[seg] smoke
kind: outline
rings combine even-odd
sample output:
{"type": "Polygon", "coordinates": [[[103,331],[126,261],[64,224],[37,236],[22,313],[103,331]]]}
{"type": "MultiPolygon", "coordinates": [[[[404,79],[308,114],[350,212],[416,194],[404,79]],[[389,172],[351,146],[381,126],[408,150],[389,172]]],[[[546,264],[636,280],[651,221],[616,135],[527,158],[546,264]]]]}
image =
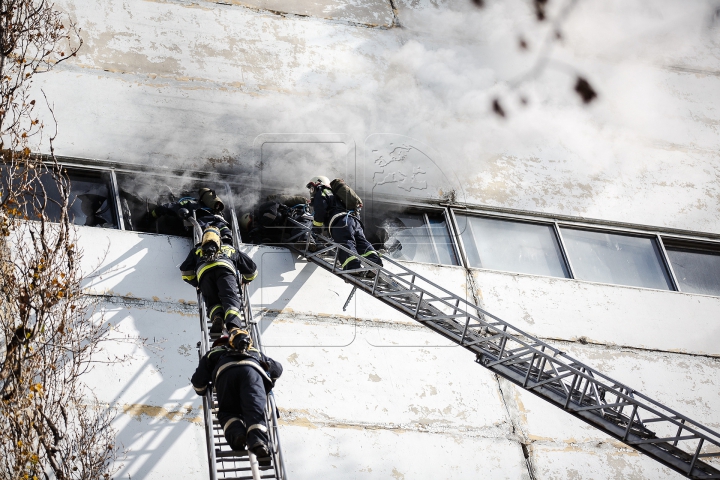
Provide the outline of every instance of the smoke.
{"type": "Polygon", "coordinates": [[[62,132],[56,145],[61,154],[234,173],[251,173],[260,185],[239,191],[238,203],[255,203],[265,187],[301,194],[309,176],[318,175],[350,177],[361,189],[374,191],[379,158],[404,148],[416,156],[394,175],[384,175],[381,185],[393,184],[398,195],[439,199],[453,191],[469,202],[609,218],[616,217],[619,206],[641,197],[631,215],[643,223],[676,223],[676,213],[706,196],[720,194],[713,175],[697,184],[694,171],[711,162],[719,144],[711,105],[718,94],[711,76],[677,72],[714,69],[718,62],[712,2],[632,1],[580,2],[563,23],[552,23],[568,2],[548,2],[545,22],[539,22],[529,1],[487,1],[481,10],[470,1],[396,1],[401,28],[371,29],[313,18],[285,18],[235,7],[188,8],[178,3],[143,2],[135,13],[142,23],[132,19],[122,8],[63,1],[84,28],[87,48],[79,54],[77,62],[45,77],[43,87],[54,100],[62,132]],[[282,144],[258,142],[258,136],[298,134],[340,134],[350,139],[311,146],[306,140],[282,144]],[[587,80],[599,97],[586,107],[576,90],[578,76],[587,80]],[[698,186],[668,201],[663,181],[670,187],[688,181],[698,186]],[[672,146],[687,146],[700,151],[686,168],[678,168],[679,159],[688,160],[672,146]],[[506,118],[493,114],[493,100],[498,99],[506,118]],[[389,134],[385,145],[377,145],[375,133],[389,134]],[[655,213],[660,198],[668,213],[655,213]],[[427,182],[428,188],[402,189],[427,182]]]}

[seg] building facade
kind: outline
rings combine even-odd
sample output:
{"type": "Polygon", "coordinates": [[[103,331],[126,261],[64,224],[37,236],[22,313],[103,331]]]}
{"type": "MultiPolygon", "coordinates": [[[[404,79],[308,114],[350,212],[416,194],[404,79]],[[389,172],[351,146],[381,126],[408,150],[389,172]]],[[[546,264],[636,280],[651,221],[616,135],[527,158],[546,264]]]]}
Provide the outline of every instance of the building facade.
{"type": "MultiPolygon", "coordinates": [[[[112,0],[95,4],[66,0],[57,2],[79,26],[84,43],[76,58],[41,77],[38,84],[53,101],[60,133],[55,147],[72,174],[73,195],[91,194],[103,200],[89,210],[77,199],[75,213],[89,294],[97,296],[105,319],[113,324],[114,343],[105,353],[123,360],[111,368],[96,368],[87,378],[102,403],[117,412],[118,439],[127,451],[116,479],[203,478],[208,474],[201,406],[188,381],[196,365],[199,330],[195,292],[181,281],[177,267],[191,246],[180,226],[147,218],[151,206],[207,184],[218,190],[238,217],[269,192],[302,193],[311,175],[344,176],[365,198],[364,221],[373,240],[423,276],[709,427],[720,428],[720,325],[720,223],[718,165],[720,110],[720,19],[713,1],[549,4],[548,19],[539,23],[529,3],[488,2],[480,9],[471,3],[365,0],[354,2],[112,0]],[[573,89],[579,76],[588,80],[599,96],[587,106],[573,89]],[[492,112],[496,100],[505,116],[492,112]]],[[[351,286],[277,247],[247,245],[261,272],[252,285],[251,303],[261,322],[267,353],[286,367],[275,391],[286,463],[291,478],[680,478],[676,474],[475,364],[473,356],[360,292],[343,311],[351,286]]]]}

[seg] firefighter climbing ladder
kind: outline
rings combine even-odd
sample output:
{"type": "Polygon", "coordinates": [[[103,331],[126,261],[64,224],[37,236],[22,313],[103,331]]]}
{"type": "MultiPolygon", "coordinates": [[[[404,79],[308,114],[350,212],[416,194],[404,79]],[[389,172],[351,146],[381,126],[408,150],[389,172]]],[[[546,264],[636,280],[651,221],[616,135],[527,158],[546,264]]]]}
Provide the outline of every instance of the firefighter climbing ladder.
{"type": "MultiPolygon", "coordinates": [[[[203,407],[210,480],[254,480],[267,479],[286,480],[286,475],[278,429],[278,420],[277,409],[272,391],[268,396],[266,411],[266,419],[268,427],[271,466],[267,467],[259,466],[258,460],[253,453],[246,450],[240,452],[232,450],[225,440],[222,428],[217,418],[217,397],[212,387],[203,398],[203,407]]],[[[253,318],[247,286],[243,286],[244,307],[241,318],[244,326],[250,333],[255,346],[264,353],[260,332],[256,322],[253,318]]],[[[202,297],[198,292],[198,301],[201,331],[201,340],[198,345],[200,356],[204,355],[211,347],[212,343],[220,334],[210,334],[211,323],[207,317],[202,297]]],[[[237,228],[237,222],[233,211],[232,216],[234,243],[237,249],[240,237],[237,228]]],[[[187,219],[194,224],[194,244],[199,243],[201,238],[200,228],[194,218],[187,219]]]]}
{"type": "MultiPolygon", "coordinates": [[[[361,268],[344,271],[339,268],[338,255],[341,250],[352,254],[347,248],[321,236],[316,237],[316,251],[309,251],[309,238],[304,244],[290,243],[301,238],[300,233],[288,239],[291,249],[310,261],[353,285],[352,295],[358,288],[475,354],[477,363],[622,442],[691,479],[720,479],[720,469],[703,460],[720,456],[720,434],[713,430],[669,408],[513,326],[472,303],[446,290],[389,258],[384,259],[385,269],[360,257],[361,268]]],[[[296,226],[308,228],[292,219],[288,219],[296,226]]]]}

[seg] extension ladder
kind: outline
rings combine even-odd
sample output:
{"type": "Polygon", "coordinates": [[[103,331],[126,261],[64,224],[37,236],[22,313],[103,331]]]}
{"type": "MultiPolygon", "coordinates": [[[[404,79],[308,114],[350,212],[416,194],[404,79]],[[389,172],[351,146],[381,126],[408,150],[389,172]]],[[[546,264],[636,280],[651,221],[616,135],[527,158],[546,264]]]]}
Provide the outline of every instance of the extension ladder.
{"type": "Polygon", "coordinates": [[[707,458],[720,457],[720,433],[669,408],[636,390],[571,357],[560,350],[516,328],[496,316],[439,286],[390,258],[383,258],[386,267],[381,267],[359,256],[361,268],[342,271],[337,257],[341,250],[351,254],[350,250],[326,237],[314,234],[316,251],[309,251],[309,235],[301,236],[311,229],[288,217],[289,222],[307,230],[288,239],[288,248],[354,286],[346,306],[356,289],[363,291],[476,355],[477,363],[618,440],[691,479],[720,479],[720,468],[705,462],[707,458]]]}
{"type": "MultiPolygon", "coordinates": [[[[268,394],[265,415],[268,428],[270,459],[271,465],[267,467],[259,466],[256,456],[247,450],[239,451],[232,450],[225,440],[223,430],[217,418],[217,395],[211,385],[203,399],[203,407],[210,480],[257,480],[264,479],[287,480],[278,427],[278,412],[272,391],[268,394]]],[[[255,346],[264,353],[260,331],[253,317],[247,286],[240,284],[243,297],[242,323],[244,329],[248,330],[255,346]]],[[[201,341],[197,343],[200,357],[210,350],[214,340],[220,337],[220,334],[210,334],[211,322],[207,317],[202,295],[198,291],[198,303],[201,332],[201,341]]],[[[190,216],[187,220],[193,223],[194,242],[195,246],[201,241],[202,233],[195,219],[190,216]]],[[[234,248],[239,248],[240,237],[234,212],[232,212],[233,236],[234,248]]]]}

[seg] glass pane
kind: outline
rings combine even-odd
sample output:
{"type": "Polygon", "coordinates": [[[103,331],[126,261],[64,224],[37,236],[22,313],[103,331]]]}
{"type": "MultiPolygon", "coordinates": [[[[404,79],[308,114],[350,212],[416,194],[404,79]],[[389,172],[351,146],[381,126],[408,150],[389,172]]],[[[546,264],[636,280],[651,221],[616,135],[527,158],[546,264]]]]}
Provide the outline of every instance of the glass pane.
{"type": "Polygon", "coordinates": [[[672,289],[669,276],[663,264],[662,257],[654,239],[625,235],[565,228],[560,229],[576,279],[624,285],[668,290],[672,289]]]}
{"type": "Polygon", "coordinates": [[[470,266],[475,267],[522,273],[560,277],[569,277],[552,225],[544,225],[490,218],[457,215],[458,225],[470,266]]]}
{"type": "Polygon", "coordinates": [[[384,248],[388,250],[387,255],[395,259],[438,264],[456,265],[457,263],[445,220],[442,216],[433,218],[430,225],[426,224],[424,214],[414,214],[400,213],[390,218],[386,218],[381,227],[384,233],[384,248]]]}
{"type": "MultiPolygon", "coordinates": [[[[110,173],[105,171],[66,169],[70,181],[69,208],[68,214],[70,221],[76,225],[110,228],[118,228],[114,200],[112,193],[110,173]]],[[[60,210],[59,201],[60,195],[55,182],[50,174],[45,173],[40,176],[42,188],[38,185],[31,186],[37,196],[34,201],[29,193],[25,198],[28,202],[32,201],[37,206],[42,205],[43,194],[47,200],[45,213],[51,222],[59,222],[60,210]]],[[[7,167],[3,166],[3,185],[7,185],[7,167]]],[[[30,206],[27,213],[32,219],[34,215],[30,206]]]]}
{"type": "Polygon", "coordinates": [[[720,296],[720,253],[715,253],[671,247],[665,247],[681,291],[695,293],[720,296]]]}
{"type": "Polygon", "coordinates": [[[92,226],[97,226],[105,228],[118,228],[114,201],[112,193],[110,173],[103,171],[92,171],[68,170],[68,175],[70,179],[70,210],[69,215],[72,222],[77,225],[92,226]]]}
{"type": "Polygon", "coordinates": [[[419,215],[415,215],[401,214],[391,220],[390,224],[387,228],[388,232],[388,239],[385,244],[389,256],[395,259],[431,263],[438,263],[438,259],[435,253],[430,236],[423,217],[419,215]]]}
{"type": "Polygon", "coordinates": [[[428,213],[429,224],[428,226],[434,242],[439,259],[439,264],[450,265],[457,265],[459,264],[444,215],[436,215],[432,216],[428,213]]]}

